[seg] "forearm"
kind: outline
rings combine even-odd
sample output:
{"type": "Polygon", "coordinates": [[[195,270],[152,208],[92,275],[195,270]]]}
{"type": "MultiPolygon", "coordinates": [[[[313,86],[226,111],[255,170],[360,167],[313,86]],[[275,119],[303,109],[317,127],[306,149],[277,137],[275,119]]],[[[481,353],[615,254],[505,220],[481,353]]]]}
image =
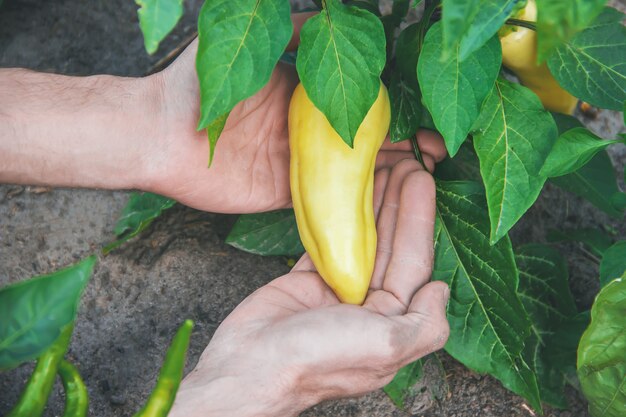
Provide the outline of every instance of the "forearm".
{"type": "Polygon", "coordinates": [[[0,183],[119,189],[143,188],[150,169],[149,162],[145,156],[152,136],[158,131],[157,120],[159,100],[147,96],[158,94],[158,88],[154,88],[152,79],[134,79],[101,75],[86,77],[70,77],[52,74],[46,74],[20,69],[0,69],[0,183]],[[156,107],[147,109],[146,105],[156,107]]]}

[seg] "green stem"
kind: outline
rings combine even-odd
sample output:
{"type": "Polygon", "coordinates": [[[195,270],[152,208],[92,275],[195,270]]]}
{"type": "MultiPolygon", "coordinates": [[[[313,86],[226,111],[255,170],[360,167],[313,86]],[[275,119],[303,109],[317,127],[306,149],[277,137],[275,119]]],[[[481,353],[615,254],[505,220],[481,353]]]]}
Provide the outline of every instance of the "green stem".
{"type": "Polygon", "coordinates": [[[181,381],[185,363],[185,357],[189,344],[191,333],[193,326],[193,321],[187,319],[177,331],[167,351],[165,359],[157,380],[157,383],[146,404],[134,417],[166,417],[174,403],[175,397],[181,381]]]}
{"type": "Polygon", "coordinates": [[[64,387],[66,401],[65,402],[65,409],[63,417],[85,417],[87,414],[89,401],[88,392],[77,368],[71,363],[66,360],[62,360],[59,365],[57,370],[64,387]]]}
{"type": "Polygon", "coordinates": [[[60,335],[52,345],[38,358],[36,366],[19,398],[18,402],[15,406],[6,417],[40,417],[43,413],[44,409],[53,386],[59,364],[67,351],[73,330],[73,323],[63,328],[60,335]]]}
{"type": "Polygon", "coordinates": [[[410,140],[411,140],[412,147],[413,149],[414,155],[418,162],[424,166],[424,164],[420,149],[415,135],[413,135],[410,140]]]}
{"type": "Polygon", "coordinates": [[[504,23],[507,25],[524,27],[536,31],[536,26],[535,22],[532,22],[518,19],[510,18],[504,23]]]}

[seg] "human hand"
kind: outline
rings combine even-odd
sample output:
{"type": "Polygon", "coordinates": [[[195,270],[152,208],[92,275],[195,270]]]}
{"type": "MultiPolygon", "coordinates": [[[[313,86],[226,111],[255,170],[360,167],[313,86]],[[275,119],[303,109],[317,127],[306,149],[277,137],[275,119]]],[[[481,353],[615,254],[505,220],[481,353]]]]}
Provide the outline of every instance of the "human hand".
{"type": "MultiPolygon", "coordinates": [[[[149,149],[150,155],[149,183],[141,188],[171,197],[184,204],[202,210],[227,213],[261,212],[290,206],[288,129],[287,120],[290,99],[298,80],[294,66],[278,63],[268,84],[256,94],[240,103],[232,110],[216,147],[212,165],[208,169],[209,148],[206,131],[195,131],[200,112],[199,85],[195,69],[196,39],[173,64],[154,78],[162,91],[163,114],[159,118],[158,135],[149,149]]],[[[410,142],[393,145],[387,140],[379,154],[378,167],[389,166],[401,159],[412,157],[410,142]]],[[[427,166],[432,169],[435,159],[439,159],[443,146],[438,146],[438,135],[428,131],[420,131],[417,136],[427,166]]],[[[296,49],[300,27],[313,13],[293,14],[294,35],[287,49],[296,49]]]]}
{"type": "Polygon", "coordinates": [[[319,275],[307,255],[303,256],[290,273],[275,280],[250,295],[227,317],[217,330],[194,370],[185,379],[181,387],[171,416],[291,416],[325,399],[359,395],[383,386],[390,381],[399,368],[443,346],[447,339],[449,330],[445,310],[449,292],[445,282],[429,282],[433,264],[433,233],[435,213],[435,188],[433,179],[415,160],[403,160],[392,169],[382,168],[375,178],[375,211],[377,215],[378,243],[376,265],[368,295],[363,306],[341,304],[319,275]]]}

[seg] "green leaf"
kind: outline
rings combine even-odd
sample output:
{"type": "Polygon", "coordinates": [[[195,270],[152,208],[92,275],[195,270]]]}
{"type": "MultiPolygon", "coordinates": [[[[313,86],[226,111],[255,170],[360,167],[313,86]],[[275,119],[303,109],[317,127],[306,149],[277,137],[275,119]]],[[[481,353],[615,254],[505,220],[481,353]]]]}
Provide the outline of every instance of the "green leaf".
{"type": "Polygon", "coordinates": [[[481,0],[442,0],[442,48],[440,48],[440,53],[445,59],[455,52],[457,46],[462,38],[467,32],[475,20],[474,18],[481,9],[481,0]]]}
{"type": "Polygon", "coordinates": [[[400,369],[390,383],[386,385],[383,389],[398,408],[403,409],[405,408],[405,399],[413,394],[412,390],[414,386],[423,376],[423,359],[418,359],[418,360],[407,365],[400,369]]]}
{"type": "Polygon", "coordinates": [[[200,83],[201,113],[198,129],[206,128],[219,117],[231,111],[237,103],[255,94],[269,81],[274,68],[290,39],[293,29],[290,13],[290,3],[283,0],[213,0],[204,2],[198,20],[198,34],[199,42],[196,60],[196,68],[200,83]]]}
{"type": "Polygon", "coordinates": [[[622,276],[626,271],[626,240],[623,240],[616,243],[606,250],[600,264],[600,283],[602,287],[606,286],[611,281],[622,276]]]}
{"type": "Polygon", "coordinates": [[[311,18],[303,25],[300,35],[300,45],[296,64],[298,73],[309,98],[322,113],[345,142],[352,147],[355,135],[364,118],[377,97],[380,89],[380,76],[385,64],[385,33],[381,22],[376,16],[362,9],[341,4],[339,0],[327,0],[323,11],[318,15],[311,18]]]}
{"type": "Polygon", "coordinates": [[[620,140],[604,140],[584,128],[574,128],[559,136],[554,146],[550,152],[540,172],[542,176],[551,177],[556,177],[568,174],[577,170],[587,163],[598,152],[604,149],[610,145],[623,142],[620,140]]]}
{"type": "Polygon", "coordinates": [[[344,3],[347,5],[357,7],[365,10],[379,17],[381,16],[378,0],[350,0],[344,3]]]}
{"type": "Polygon", "coordinates": [[[398,371],[392,381],[383,388],[385,392],[399,409],[406,411],[415,403],[415,398],[426,391],[431,398],[437,400],[444,400],[449,390],[445,375],[445,370],[436,352],[435,352],[405,366],[398,371]],[[428,374],[428,378],[423,380],[424,374],[428,374]]]}
{"type": "MultiPolygon", "coordinates": [[[[567,402],[564,395],[565,379],[560,370],[556,368],[546,355],[547,341],[559,328],[562,323],[577,313],[573,297],[569,291],[567,266],[565,261],[557,250],[549,246],[540,244],[531,244],[520,247],[516,252],[516,262],[519,269],[519,284],[518,293],[525,309],[528,313],[532,322],[532,334],[525,342],[524,359],[535,369],[541,400],[560,408],[567,408],[567,402]]],[[[576,365],[574,360],[571,365],[576,365]]]]}
{"type": "Polygon", "coordinates": [[[390,83],[389,92],[391,107],[390,137],[392,144],[414,136],[420,126],[423,107],[418,83],[416,70],[420,47],[420,25],[416,23],[405,28],[398,37],[395,50],[396,58],[396,69],[393,73],[390,83]]]}
{"type": "Polygon", "coordinates": [[[494,37],[486,44],[462,62],[459,62],[458,50],[452,54],[449,59],[444,62],[440,62],[442,36],[441,23],[437,23],[430,28],[426,35],[418,63],[417,73],[425,104],[432,115],[436,126],[443,136],[450,156],[454,156],[466,138],[472,126],[478,117],[482,103],[491,91],[500,69],[501,61],[501,47],[498,38],[494,37]]]}
{"type": "Polygon", "coordinates": [[[91,256],[72,266],[56,272],[13,284],[0,289],[0,358],[0,370],[11,369],[27,361],[37,358],[58,338],[63,327],[73,322],[75,318],[80,297],[92,273],[96,260],[95,256],[91,256]]]}
{"type": "Polygon", "coordinates": [[[413,89],[409,83],[404,81],[400,72],[396,71],[392,76],[391,83],[389,90],[389,95],[391,106],[390,138],[392,143],[396,143],[409,138],[415,135],[419,127],[420,123],[422,108],[419,92],[413,89]]]}
{"type": "Polygon", "coordinates": [[[626,98],[626,60],[623,52],[626,48],[626,29],[621,23],[624,18],[623,13],[611,8],[605,8],[596,21],[587,29],[575,36],[572,40],[557,48],[554,54],[550,56],[547,62],[550,70],[559,84],[573,95],[595,106],[619,111],[623,109],[623,103],[626,98]]]}
{"type": "Polygon", "coordinates": [[[448,353],[468,367],[480,373],[489,373],[498,379],[509,389],[527,399],[535,409],[542,410],[535,376],[522,357],[524,342],[530,334],[531,322],[517,294],[518,276],[510,240],[506,236],[493,246],[489,242],[489,220],[487,215],[484,191],[477,182],[437,182],[437,218],[435,230],[435,262],[432,279],[448,282],[451,294],[447,310],[450,327],[450,336],[445,348],[448,353]]]}
{"type": "Polygon", "coordinates": [[[119,218],[114,229],[114,233],[120,239],[108,245],[102,250],[106,254],[123,243],[137,235],[149,227],[148,226],[166,210],[172,207],[176,204],[175,200],[155,194],[147,192],[132,192],[130,197],[119,218]]]}
{"type": "Polygon", "coordinates": [[[584,311],[573,316],[562,322],[553,334],[546,338],[545,351],[545,355],[548,362],[554,367],[559,370],[567,377],[571,374],[575,374],[576,368],[576,353],[581,336],[589,324],[590,320],[589,311],[584,311]]]}
{"type": "Polygon", "coordinates": [[[147,192],[133,192],[130,196],[129,200],[115,226],[114,233],[119,237],[126,234],[136,235],[143,230],[156,218],[161,215],[163,211],[172,207],[176,201],[163,196],[147,192]]]}
{"type": "Polygon", "coordinates": [[[616,180],[615,172],[611,161],[606,151],[602,151],[597,154],[585,165],[573,173],[563,176],[549,179],[553,184],[585,199],[611,216],[618,218],[623,216],[623,212],[617,209],[612,202],[612,196],[619,191],[616,180]]]}
{"type": "Polygon", "coordinates": [[[485,185],[491,223],[490,241],[494,243],[507,234],[510,229],[536,200],[546,179],[539,171],[554,144],[558,133],[555,124],[549,113],[545,111],[537,96],[530,90],[523,86],[499,79],[482,107],[480,118],[474,128],[474,146],[480,161],[480,170],[485,185]]]}
{"type": "Polygon", "coordinates": [[[244,251],[264,256],[275,255],[294,256],[304,254],[304,249],[300,240],[293,210],[287,209],[257,214],[246,214],[240,216],[226,239],[226,243],[244,251]]]}
{"type": "Polygon", "coordinates": [[[517,6],[523,0],[481,0],[480,8],[467,32],[461,41],[459,49],[459,55],[462,62],[473,53],[478,50],[495,35],[505,22],[516,10],[517,6]]]}
{"type": "Polygon", "coordinates": [[[396,43],[395,51],[396,63],[398,70],[406,81],[410,83],[413,88],[417,89],[418,85],[416,69],[420,51],[420,23],[415,23],[408,26],[399,33],[396,43]]]}
{"type": "Polygon", "coordinates": [[[183,13],[183,0],[135,0],[140,9],[138,9],[138,13],[140,28],[143,34],[145,50],[151,55],[156,52],[160,43],[171,31],[177,24],[183,13]]]}
{"type": "Polygon", "coordinates": [[[404,19],[408,12],[410,6],[411,0],[393,0],[392,10],[391,14],[395,17],[400,21],[404,19]]]}
{"type": "Polygon", "coordinates": [[[481,181],[479,164],[478,159],[470,143],[466,141],[460,148],[454,158],[448,157],[436,165],[435,170],[435,178],[448,181],[463,180],[469,180],[479,182],[481,181]]]}
{"type": "Polygon", "coordinates": [[[626,276],[614,280],[605,286],[597,296],[591,310],[591,323],[581,338],[578,350],[578,367],[577,371],[583,392],[589,403],[590,414],[595,417],[623,417],[626,413],[626,319],[626,276]]]}
{"type": "Polygon", "coordinates": [[[207,133],[209,144],[210,151],[209,156],[209,166],[211,165],[214,155],[214,151],[218,140],[223,130],[227,120],[229,113],[225,114],[217,118],[207,126],[207,133]]]}
{"type": "Polygon", "coordinates": [[[588,26],[598,15],[602,10],[607,0],[537,0],[537,21],[536,25],[538,37],[537,53],[539,62],[544,61],[554,49],[572,38],[575,34],[588,26]]]}
{"type": "Polygon", "coordinates": [[[594,253],[600,257],[602,257],[604,253],[612,244],[612,238],[605,232],[598,229],[586,228],[581,228],[579,229],[549,230],[547,234],[547,240],[550,242],[559,242],[563,241],[574,242],[581,242],[586,246],[594,253]]]}
{"type": "Polygon", "coordinates": [[[558,130],[558,134],[561,135],[570,130],[579,127],[584,127],[582,123],[576,118],[570,115],[566,115],[561,113],[551,112],[551,114],[556,124],[558,130]]]}

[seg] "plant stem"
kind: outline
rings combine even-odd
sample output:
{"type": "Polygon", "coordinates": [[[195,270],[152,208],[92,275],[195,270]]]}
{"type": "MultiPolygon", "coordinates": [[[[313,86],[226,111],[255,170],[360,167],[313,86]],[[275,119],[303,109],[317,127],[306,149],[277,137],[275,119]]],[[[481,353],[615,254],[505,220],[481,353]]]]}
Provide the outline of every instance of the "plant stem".
{"type": "Polygon", "coordinates": [[[508,19],[505,23],[507,25],[518,26],[530,29],[536,31],[536,26],[535,22],[532,22],[518,19],[510,18],[512,19],[508,19]]]}
{"type": "Polygon", "coordinates": [[[414,155],[418,162],[424,166],[424,164],[420,149],[415,135],[414,135],[410,138],[413,149],[414,155]]]}

